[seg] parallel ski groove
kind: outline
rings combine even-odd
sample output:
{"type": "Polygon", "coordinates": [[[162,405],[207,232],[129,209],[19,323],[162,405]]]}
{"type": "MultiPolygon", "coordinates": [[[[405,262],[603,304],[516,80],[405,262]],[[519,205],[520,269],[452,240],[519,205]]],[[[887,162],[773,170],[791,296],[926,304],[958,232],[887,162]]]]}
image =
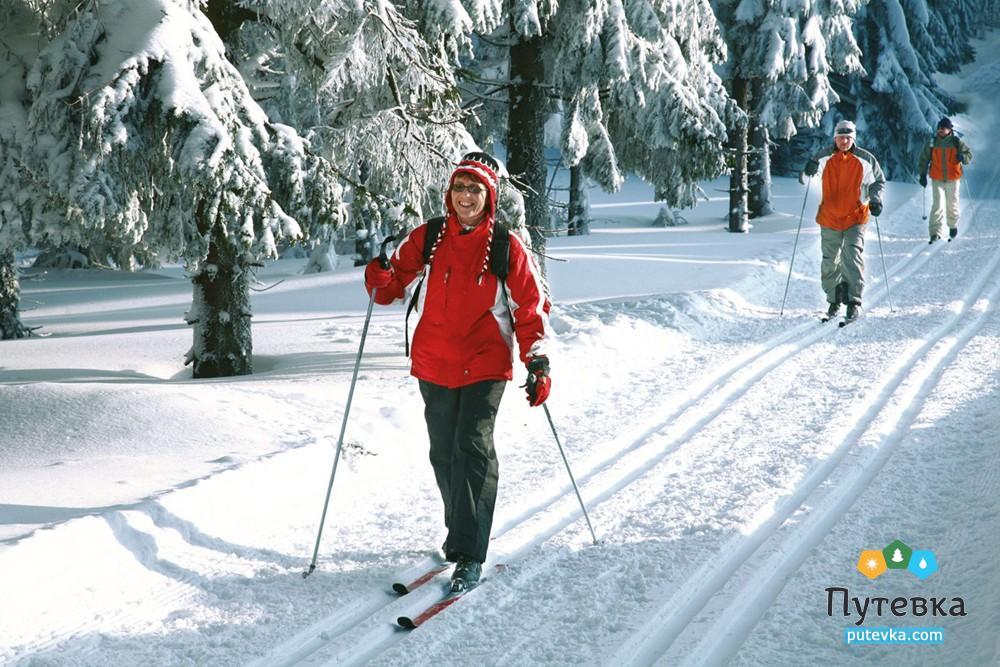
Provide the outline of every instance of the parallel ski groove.
{"type": "MultiPolygon", "coordinates": [[[[626,454],[637,453],[653,443],[652,452],[636,465],[623,472],[618,470],[618,479],[587,501],[595,505],[617,493],[647,472],[725,410],[728,403],[749,391],[758,380],[797,355],[833,329],[816,330],[807,322],[771,338],[756,351],[736,360],[706,381],[701,389],[682,404],[672,406],[666,418],[647,428],[627,445],[606,457],[577,477],[581,485],[614,468],[626,454]],[[666,444],[649,442],[690,411],[697,422],[678,437],[670,438],[666,444]],[[712,405],[701,406],[706,401],[712,405]]],[[[323,624],[322,639],[314,630],[304,643],[301,635],[291,641],[297,644],[294,662],[287,662],[289,641],[255,664],[291,664],[305,657],[362,622],[368,617],[355,615],[348,623],[329,624],[321,621],[311,627],[323,624]]],[[[542,514],[561,500],[570,487],[566,485],[556,493],[509,520],[494,534],[496,539],[542,514]]],[[[534,539],[515,548],[508,556],[508,562],[516,562],[516,556],[543,542],[582,516],[579,510],[575,509],[535,535],[534,539]]],[[[891,278],[903,279],[914,272],[930,259],[935,249],[928,253],[915,253],[898,262],[889,273],[891,278]]],[[[376,645],[366,645],[358,649],[370,659],[401,639],[398,635],[386,635],[376,645]]],[[[879,303],[886,296],[886,285],[879,283],[870,293],[869,303],[879,303]]],[[[372,615],[378,614],[382,608],[372,611],[372,615]]]]}
{"type": "MultiPolygon", "coordinates": [[[[810,473],[791,495],[785,497],[772,516],[749,535],[735,537],[720,550],[721,558],[707,563],[694,574],[681,589],[654,612],[646,623],[616,652],[615,659],[623,664],[651,664],[666,653],[672,643],[694,620],[711,597],[720,591],[737,571],[782,525],[820,484],[826,480],[882,412],[891,397],[927,353],[949,335],[982,296],[1000,261],[1000,253],[994,255],[963,298],[962,308],[931,334],[920,347],[908,356],[879,393],[879,397],[838,446],[836,452],[810,473]]],[[[721,652],[731,657],[738,649],[729,638],[733,616],[728,611],[724,615],[727,622],[725,629],[717,627],[707,633],[706,638],[716,631],[726,648],[721,652]]],[[[772,572],[762,569],[760,576],[779,586],[787,579],[789,569],[772,572]]],[[[980,326],[984,318],[982,312],[963,331],[963,347],[980,326]]],[[[996,286],[987,296],[990,310],[994,310],[994,302],[1000,294],[1000,286],[996,286]]],[[[864,475],[869,469],[865,468],[852,479],[871,480],[864,475]]],[[[796,553],[803,561],[808,552],[808,548],[796,553]]],[[[756,588],[761,584],[755,577],[750,585],[756,588]]],[[[833,522],[841,515],[833,514],[833,522]]],[[[982,207],[977,201],[976,210],[982,207]]],[[[759,615],[752,617],[755,623],[759,615]]],[[[713,653],[716,660],[721,657],[713,653]]]]}
{"type": "MultiPolygon", "coordinates": [[[[1000,294],[1000,283],[988,295],[989,307],[974,316],[970,322],[959,331],[957,341],[932,363],[928,375],[919,385],[916,395],[899,416],[893,431],[881,444],[870,462],[846,484],[842,484],[833,490],[824,507],[814,508],[808,521],[798,528],[783,540],[776,555],[756,571],[751,588],[735,599],[723,613],[726,619],[726,633],[709,631],[705,635],[707,645],[695,653],[700,657],[695,664],[722,664],[736,653],[765,610],[765,605],[776,598],[790,574],[800,567],[814,547],[820,543],[838,521],[849,512],[855,501],[871,483],[892,455],[925,405],[930,394],[948,367],[984,324],[987,315],[996,311],[995,304],[1000,294]]],[[[951,333],[950,329],[926,348],[939,344],[951,333]]],[[[971,314],[968,308],[962,315],[971,314]]],[[[909,370],[920,364],[918,360],[909,370]]]]}

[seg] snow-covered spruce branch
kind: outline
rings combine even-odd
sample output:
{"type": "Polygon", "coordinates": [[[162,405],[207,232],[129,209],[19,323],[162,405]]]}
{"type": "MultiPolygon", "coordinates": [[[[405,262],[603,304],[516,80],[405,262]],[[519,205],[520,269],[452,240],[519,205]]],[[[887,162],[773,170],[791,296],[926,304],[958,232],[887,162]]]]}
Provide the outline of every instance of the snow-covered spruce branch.
{"type": "Polygon", "coordinates": [[[489,86],[496,86],[502,88],[508,88],[518,83],[509,79],[503,80],[485,78],[476,74],[471,69],[459,67],[455,71],[455,76],[462,80],[489,86]]]}
{"type": "Polygon", "coordinates": [[[439,73],[427,67],[420,57],[415,57],[412,52],[415,47],[411,44],[406,44],[397,33],[396,29],[388,24],[385,18],[374,12],[369,12],[368,15],[377,19],[386,29],[388,33],[400,47],[404,52],[409,54],[411,58],[410,64],[419,69],[432,79],[445,86],[450,86],[451,82],[448,77],[443,76],[439,73]]]}
{"type": "Polygon", "coordinates": [[[475,116],[471,109],[467,112],[451,118],[441,119],[436,119],[415,111],[411,108],[407,112],[411,117],[424,123],[444,126],[460,124],[475,116]]]}
{"type": "MultiPolygon", "coordinates": [[[[389,110],[399,116],[404,123],[407,135],[411,137],[417,138],[419,143],[421,138],[417,137],[417,133],[414,131],[413,120],[407,114],[396,82],[395,75],[391,67],[387,67],[386,70],[387,79],[392,93],[397,103],[397,107],[389,110]]],[[[417,170],[410,160],[406,152],[401,152],[401,157],[406,163],[412,173],[416,173],[417,170]]]]}
{"type": "Polygon", "coordinates": [[[472,33],[481,41],[494,47],[505,49],[515,46],[519,43],[515,40],[509,40],[510,36],[509,33],[504,34],[502,39],[494,39],[492,35],[488,36],[480,32],[474,32],[472,33]]]}
{"type": "Polygon", "coordinates": [[[463,104],[461,108],[467,109],[471,112],[475,107],[480,106],[481,101],[493,104],[508,104],[510,100],[506,97],[491,97],[492,94],[510,87],[504,86],[495,87],[483,94],[479,93],[471,88],[459,85],[458,88],[466,95],[475,98],[463,104]]]}
{"type": "MultiPolygon", "coordinates": [[[[338,168],[336,163],[329,163],[330,168],[339,179],[350,186],[354,192],[374,200],[385,206],[394,206],[398,204],[398,200],[382,193],[371,189],[367,186],[350,177],[347,173],[338,168]]],[[[404,204],[404,211],[415,216],[419,216],[419,212],[415,210],[408,204],[404,204]]]]}
{"type": "Polygon", "coordinates": [[[430,124],[441,125],[449,125],[461,123],[471,117],[471,113],[463,113],[449,119],[435,119],[415,111],[403,102],[396,79],[395,72],[389,67],[386,68],[387,79],[393,96],[397,103],[397,106],[387,110],[399,114],[402,119],[408,123],[413,119],[419,120],[430,124]]]}
{"type": "MultiPolygon", "coordinates": [[[[319,70],[323,69],[325,64],[324,60],[309,51],[306,44],[300,39],[296,39],[297,35],[293,35],[293,39],[290,40],[291,45],[295,48],[297,52],[319,70]]],[[[276,32],[281,33],[281,26],[270,16],[264,13],[258,11],[248,12],[248,17],[252,16],[252,20],[256,22],[267,26],[276,32]]],[[[314,27],[315,23],[313,20],[312,24],[314,27]]]]}

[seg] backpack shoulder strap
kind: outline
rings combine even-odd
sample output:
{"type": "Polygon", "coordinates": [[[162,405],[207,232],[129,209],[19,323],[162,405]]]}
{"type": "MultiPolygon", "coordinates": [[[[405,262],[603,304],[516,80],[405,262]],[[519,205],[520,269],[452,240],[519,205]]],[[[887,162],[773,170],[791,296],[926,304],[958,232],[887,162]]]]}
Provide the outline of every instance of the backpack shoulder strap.
{"type": "MultiPolygon", "coordinates": [[[[423,250],[423,262],[425,266],[430,263],[431,255],[433,251],[435,242],[439,235],[446,220],[444,217],[437,217],[428,220],[426,224],[426,232],[423,250]]],[[[409,343],[408,322],[411,312],[416,308],[424,279],[422,276],[419,282],[414,290],[407,308],[404,320],[405,354],[409,358],[409,343]]]]}
{"type": "Polygon", "coordinates": [[[427,221],[426,226],[426,232],[423,250],[423,261],[425,265],[429,263],[435,242],[438,237],[443,226],[446,220],[444,217],[436,217],[427,221]]]}
{"type": "Polygon", "coordinates": [[[490,252],[490,271],[502,282],[506,280],[509,268],[510,231],[502,223],[496,222],[490,252]]]}
{"type": "Polygon", "coordinates": [[[507,313],[513,325],[514,318],[506,292],[506,280],[509,270],[510,232],[507,227],[497,222],[495,228],[490,250],[490,270],[497,278],[501,287],[501,297],[507,308],[507,313]]]}

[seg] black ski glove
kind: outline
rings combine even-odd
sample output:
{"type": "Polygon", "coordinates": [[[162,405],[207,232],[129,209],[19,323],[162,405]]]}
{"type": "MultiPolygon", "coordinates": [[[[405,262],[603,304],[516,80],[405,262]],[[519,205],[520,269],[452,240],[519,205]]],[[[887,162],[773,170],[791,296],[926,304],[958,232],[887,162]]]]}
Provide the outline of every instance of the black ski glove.
{"type": "Polygon", "coordinates": [[[818,168],[818,162],[811,158],[806,164],[799,178],[800,183],[804,185],[808,179],[816,175],[818,168]]]}
{"type": "Polygon", "coordinates": [[[883,209],[882,202],[878,199],[871,199],[869,205],[869,209],[872,215],[876,217],[879,217],[883,209]]]}
{"type": "Polygon", "coordinates": [[[926,188],[927,186],[927,174],[925,173],[921,173],[919,177],[919,182],[921,186],[921,187],[926,188]]]}

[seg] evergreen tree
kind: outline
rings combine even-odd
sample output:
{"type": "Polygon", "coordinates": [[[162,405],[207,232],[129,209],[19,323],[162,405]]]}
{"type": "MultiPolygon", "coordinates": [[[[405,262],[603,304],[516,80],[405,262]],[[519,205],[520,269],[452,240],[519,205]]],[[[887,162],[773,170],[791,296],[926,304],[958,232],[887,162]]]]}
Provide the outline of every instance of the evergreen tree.
{"type": "MultiPolygon", "coordinates": [[[[550,208],[546,197],[545,124],[552,112],[563,116],[560,147],[563,164],[587,176],[609,191],[619,188],[627,171],[634,171],[653,184],[657,195],[673,206],[693,205],[698,180],[716,176],[723,169],[722,150],[726,123],[734,111],[712,66],[725,55],[708,2],[620,0],[549,2],[533,0],[509,0],[505,2],[471,2],[465,5],[473,36],[451,35],[445,43],[457,45],[463,67],[458,71],[466,103],[477,106],[477,118],[470,131],[483,146],[507,145],[507,167],[525,197],[527,220],[535,247],[544,248],[550,208]],[[471,55],[460,50],[468,43],[473,47],[471,55]]],[[[577,222],[583,205],[571,195],[570,207],[577,222]]],[[[420,18],[422,26],[433,21],[425,11],[420,18]]]]}
{"type": "Polygon", "coordinates": [[[44,185],[23,169],[21,155],[21,137],[26,134],[27,115],[25,104],[27,96],[26,80],[28,71],[36,58],[48,28],[58,17],[48,17],[46,3],[25,2],[0,5],[0,25],[5,26],[0,33],[0,340],[29,336],[33,328],[24,325],[20,319],[19,306],[20,289],[15,253],[25,248],[28,242],[27,229],[31,219],[55,215],[45,206],[44,185]]]}
{"type": "Polygon", "coordinates": [[[249,294],[250,274],[261,258],[275,256],[277,238],[298,238],[313,221],[338,222],[336,214],[342,192],[329,167],[290,126],[272,123],[254,101],[236,68],[226,58],[224,46],[195,0],[116,0],[75,5],[60,31],[40,51],[26,77],[23,134],[16,151],[17,175],[3,182],[5,209],[17,208],[27,240],[51,245],[104,243],[125,264],[184,259],[193,276],[194,299],[186,320],[194,326],[194,343],[187,356],[197,378],[252,372],[249,294]],[[31,200],[17,205],[20,186],[36,187],[31,200]]]}
{"type": "Polygon", "coordinates": [[[250,10],[235,33],[233,52],[253,92],[270,117],[297,127],[332,164],[347,188],[351,216],[370,252],[385,233],[403,231],[443,210],[443,187],[460,155],[477,147],[461,122],[472,114],[460,107],[451,61],[467,37],[468,21],[460,5],[426,3],[427,13],[443,12],[427,29],[440,48],[430,47],[417,25],[401,12],[401,5],[377,0],[355,2],[319,0],[249,0],[242,4],[250,10]]]}
{"type": "MultiPolygon", "coordinates": [[[[879,158],[888,179],[916,180],[916,158],[937,120],[955,105],[933,81],[931,59],[920,56],[911,35],[921,36],[930,21],[931,13],[923,0],[908,0],[905,8],[900,0],[884,0],[868,6],[859,16],[856,28],[858,38],[865,51],[863,61],[869,77],[849,77],[850,97],[856,104],[855,115],[859,130],[859,140],[879,158]]],[[[941,44],[943,54],[955,47],[941,44]]],[[[849,106],[842,110],[849,114],[849,106]]]]}
{"type": "Polygon", "coordinates": [[[767,0],[713,0],[713,6],[724,33],[730,56],[723,71],[731,93],[739,106],[746,114],[747,122],[730,125],[731,170],[729,228],[733,232],[748,231],[748,217],[770,212],[770,149],[772,137],[787,140],[801,128],[816,127],[831,104],[839,100],[829,80],[832,72],[846,73],[860,70],[860,51],[851,31],[851,18],[862,0],[834,2],[767,0]],[[751,186],[754,192],[752,211],[748,199],[751,186]]]}
{"type": "Polygon", "coordinates": [[[776,168],[783,173],[798,173],[808,156],[829,140],[836,120],[842,117],[857,120],[859,143],[877,156],[888,178],[916,181],[916,158],[941,116],[961,110],[961,105],[946,94],[932,79],[934,71],[953,72],[974,57],[969,42],[989,21],[997,5],[996,0],[883,0],[870,3],[859,11],[854,26],[855,37],[863,52],[862,61],[864,72],[834,77],[833,82],[842,99],[824,120],[822,131],[804,134],[780,150],[776,158],[776,168]]]}

